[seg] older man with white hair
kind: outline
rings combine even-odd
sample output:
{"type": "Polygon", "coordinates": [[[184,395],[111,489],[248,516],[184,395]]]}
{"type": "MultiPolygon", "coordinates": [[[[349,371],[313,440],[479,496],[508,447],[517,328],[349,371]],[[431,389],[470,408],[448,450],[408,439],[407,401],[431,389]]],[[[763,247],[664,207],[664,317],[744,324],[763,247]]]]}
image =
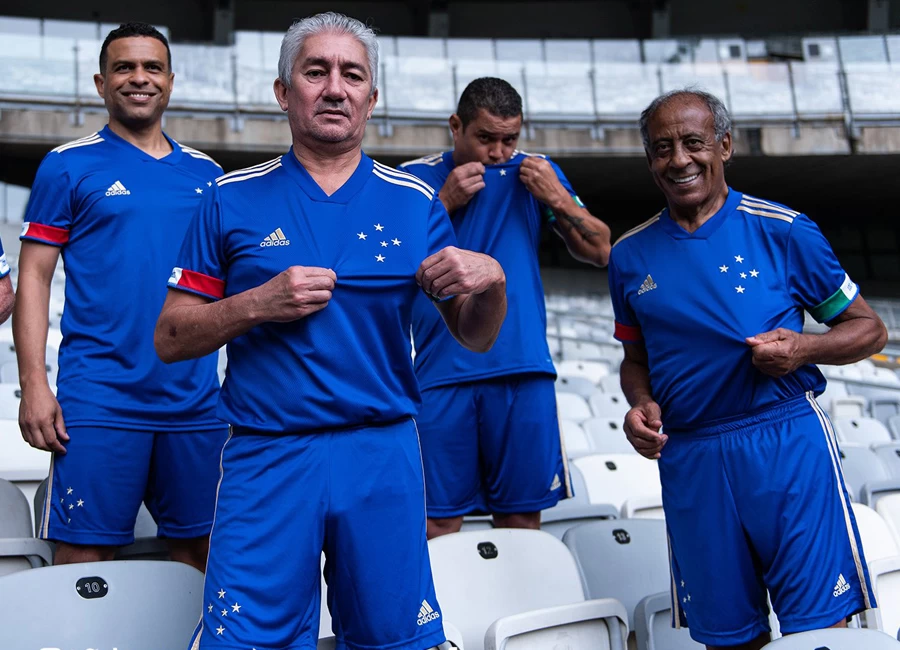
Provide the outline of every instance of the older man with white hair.
{"type": "Polygon", "coordinates": [[[445,642],[427,551],[424,488],[415,417],[420,396],[410,357],[411,308],[419,290],[431,295],[450,332],[468,349],[485,351],[494,343],[506,312],[505,277],[498,263],[485,255],[457,249],[448,215],[433,189],[413,176],[375,162],[360,150],[365,127],[376,103],[377,44],[373,31],[354,19],[327,12],[299,21],[286,33],[282,46],[274,94],[289,120],[294,146],[280,158],[220,177],[189,228],[156,330],[155,343],[160,357],[168,362],[197,357],[228,343],[229,364],[218,408],[219,417],[232,424],[232,435],[226,443],[203,602],[203,617],[194,638],[193,648],[316,648],[320,594],[320,554],[325,550],[329,603],[338,647],[422,650],[445,642]]]}

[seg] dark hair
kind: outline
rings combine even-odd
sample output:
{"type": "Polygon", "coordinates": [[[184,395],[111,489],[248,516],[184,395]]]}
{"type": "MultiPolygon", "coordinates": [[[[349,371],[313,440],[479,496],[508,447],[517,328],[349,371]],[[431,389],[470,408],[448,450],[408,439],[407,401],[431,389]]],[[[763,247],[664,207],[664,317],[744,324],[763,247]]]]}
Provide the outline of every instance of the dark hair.
{"type": "Polygon", "coordinates": [[[479,109],[484,109],[493,115],[503,118],[508,118],[522,115],[522,99],[516,90],[505,80],[492,77],[482,77],[470,82],[461,95],[456,112],[460,119],[464,128],[476,118],[479,109]]]}
{"type": "Polygon", "coordinates": [[[122,38],[133,37],[148,37],[157,39],[166,47],[168,68],[171,71],[172,64],[171,53],[168,41],[164,35],[154,27],[146,23],[133,22],[122,24],[107,35],[102,45],[99,58],[100,73],[105,74],[107,61],[108,49],[109,44],[114,41],[122,38]]]}

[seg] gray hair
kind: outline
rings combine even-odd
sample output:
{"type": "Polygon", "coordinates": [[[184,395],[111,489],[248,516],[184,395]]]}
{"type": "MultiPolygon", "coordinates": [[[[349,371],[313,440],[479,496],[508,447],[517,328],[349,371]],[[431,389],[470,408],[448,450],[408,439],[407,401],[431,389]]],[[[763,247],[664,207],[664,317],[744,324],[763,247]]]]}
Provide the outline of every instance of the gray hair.
{"type": "Polygon", "coordinates": [[[678,98],[695,98],[705,103],[713,117],[715,136],[716,141],[721,141],[727,133],[732,132],[732,119],[723,102],[715,96],[709,93],[693,87],[670,91],[659,96],[651,102],[649,106],[641,113],[639,125],[644,148],[649,151],[650,145],[649,129],[648,124],[653,115],[663,106],[673,99],[678,98]]]}
{"type": "Polygon", "coordinates": [[[336,12],[324,12],[297,21],[289,28],[282,41],[278,66],[279,79],[288,88],[292,86],[291,77],[293,67],[307,37],[323,33],[347,34],[353,36],[363,45],[367,52],[371,82],[371,94],[377,88],[378,62],[378,44],[375,31],[358,20],[336,12]]]}

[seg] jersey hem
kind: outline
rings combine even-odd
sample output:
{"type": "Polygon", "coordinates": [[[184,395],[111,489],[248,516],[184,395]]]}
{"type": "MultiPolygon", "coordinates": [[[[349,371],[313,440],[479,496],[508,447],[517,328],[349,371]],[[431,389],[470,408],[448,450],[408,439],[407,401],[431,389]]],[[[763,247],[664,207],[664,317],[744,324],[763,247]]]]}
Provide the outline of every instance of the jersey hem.
{"type": "MultiPolygon", "coordinates": [[[[779,624],[782,632],[790,634],[829,627],[842,620],[867,610],[860,598],[858,600],[850,601],[846,606],[834,609],[833,613],[821,614],[805,617],[790,617],[783,619],[779,615],[779,624]]],[[[878,608],[873,600],[873,609],[878,608]]]]}
{"type": "Polygon", "coordinates": [[[79,545],[102,546],[123,546],[132,544],[135,540],[133,532],[129,533],[115,533],[92,531],[76,531],[69,529],[60,532],[49,530],[47,535],[42,534],[40,538],[47,541],[60,542],[79,545]]]}
{"type": "Polygon", "coordinates": [[[420,380],[419,391],[430,389],[437,388],[478,381],[527,374],[545,375],[555,378],[557,375],[555,368],[549,371],[546,367],[540,367],[529,366],[519,368],[507,369],[499,371],[459,374],[452,377],[443,378],[424,382],[420,380]]]}
{"type": "Polygon", "coordinates": [[[219,296],[214,296],[195,289],[189,288],[185,286],[181,286],[169,283],[167,283],[167,288],[170,289],[199,296],[213,301],[217,301],[223,298],[219,296]]]}
{"type": "Polygon", "coordinates": [[[174,526],[158,525],[157,530],[157,538],[164,539],[191,539],[208,536],[212,528],[212,519],[208,522],[187,526],[174,526]]]}
{"type": "Polygon", "coordinates": [[[150,422],[145,421],[78,419],[72,419],[66,418],[66,428],[79,427],[92,427],[134,431],[138,433],[199,432],[213,431],[227,428],[227,423],[220,421],[203,421],[186,424],[173,424],[156,421],[150,422]]]}
{"type": "Polygon", "coordinates": [[[771,631],[767,620],[761,619],[737,631],[728,633],[707,633],[707,632],[688,625],[681,625],[689,630],[691,638],[695,641],[702,644],[719,646],[738,645],[752,641],[762,634],[771,631]]]}
{"type": "Polygon", "coordinates": [[[344,639],[339,639],[338,648],[342,644],[349,650],[419,650],[422,648],[431,648],[439,645],[447,641],[441,624],[437,630],[426,635],[422,635],[397,643],[385,645],[360,645],[349,642],[344,639]]]}
{"type": "Polygon", "coordinates": [[[62,243],[54,242],[32,236],[19,236],[20,241],[30,241],[54,247],[61,248],[65,245],[62,243]]]}

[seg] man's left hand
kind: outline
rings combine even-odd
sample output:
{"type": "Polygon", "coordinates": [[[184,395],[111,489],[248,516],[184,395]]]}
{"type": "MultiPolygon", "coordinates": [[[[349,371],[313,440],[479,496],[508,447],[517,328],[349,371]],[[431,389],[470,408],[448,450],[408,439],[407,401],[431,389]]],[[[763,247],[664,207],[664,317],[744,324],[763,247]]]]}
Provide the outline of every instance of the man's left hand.
{"type": "Polygon", "coordinates": [[[450,246],[425,259],[421,264],[416,274],[416,281],[427,293],[436,298],[441,299],[456,295],[479,294],[500,283],[505,282],[505,275],[499,263],[490,256],[450,246]]]}
{"type": "Polygon", "coordinates": [[[560,181],[549,161],[541,157],[533,156],[525,158],[520,165],[520,179],[532,195],[540,202],[552,209],[566,201],[572,201],[560,181]]]}
{"type": "Polygon", "coordinates": [[[780,377],[790,373],[806,363],[802,342],[803,335],[797,332],[783,328],[778,329],[746,338],[747,344],[751,346],[753,365],[762,372],[773,377],[780,377]]]}

